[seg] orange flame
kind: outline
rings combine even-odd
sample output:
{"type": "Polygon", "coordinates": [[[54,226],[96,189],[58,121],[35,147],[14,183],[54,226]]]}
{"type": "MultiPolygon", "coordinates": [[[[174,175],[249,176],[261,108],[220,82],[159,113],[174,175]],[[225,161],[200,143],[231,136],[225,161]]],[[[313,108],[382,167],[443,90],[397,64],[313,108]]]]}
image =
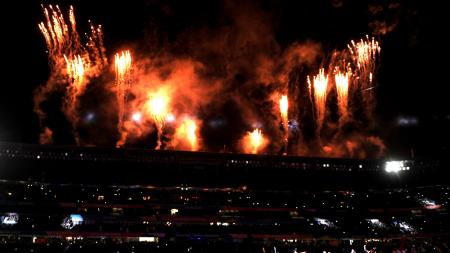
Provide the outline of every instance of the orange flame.
{"type": "Polygon", "coordinates": [[[264,147],[267,143],[267,140],[262,133],[263,132],[259,129],[255,129],[251,132],[247,132],[247,135],[244,137],[243,142],[244,148],[244,152],[249,153],[256,154],[260,152],[264,147]]]}
{"type": "Polygon", "coordinates": [[[151,94],[147,104],[148,111],[150,115],[157,124],[163,125],[166,118],[168,114],[168,110],[169,98],[168,94],[163,90],[159,90],[158,92],[151,94]]]}
{"type": "Polygon", "coordinates": [[[125,111],[126,94],[128,86],[130,85],[131,56],[129,50],[127,50],[120,53],[116,53],[115,58],[115,62],[116,84],[116,94],[118,101],[118,119],[119,117],[118,126],[119,131],[123,126],[123,119],[125,111]]]}
{"type": "Polygon", "coordinates": [[[288,127],[288,108],[289,104],[288,103],[288,99],[287,95],[282,95],[279,102],[281,116],[282,118],[282,122],[285,134],[284,139],[285,150],[284,152],[286,155],[287,151],[287,148],[289,136],[288,127]]]}
{"type": "Polygon", "coordinates": [[[280,110],[281,115],[284,121],[287,121],[288,117],[288,99],[287,95],[282,95],[279,102],[280,110]]]}
{"type": "Polygon", "coordinates": [[[177,144],[182,143],[188,143],[191,151],[195,151],[199,150],[198,125],[196,121],[192,119],[186,118],[176,130],[176,132],[174,136],[174,138],[177,144]]]}
{"type": "Polygon", "coordinates": [[[149,95],[150,98],[147,102],[147,110],[151,118],[153,119],[157,126],[158,134],[158,140],[157,144],[156,149],[160,149],[161,145],[161,141],[165,120],[169,112],[169,102],[170,98],[166,90],[161,89],[156,92],[149,95]]]}
{"type": "Polygon", "coordinates": [[[312,87],[314,90],[314,98],[316,110],[316,118],[319,131],[323,123],[325,116],[326,102],[328,83],[328,75],[325,75],[325,73],[324,68],[321,68],[316,76],[313,77],[312,83],[308,75],[308,79],[309,87],[312,87]]]}

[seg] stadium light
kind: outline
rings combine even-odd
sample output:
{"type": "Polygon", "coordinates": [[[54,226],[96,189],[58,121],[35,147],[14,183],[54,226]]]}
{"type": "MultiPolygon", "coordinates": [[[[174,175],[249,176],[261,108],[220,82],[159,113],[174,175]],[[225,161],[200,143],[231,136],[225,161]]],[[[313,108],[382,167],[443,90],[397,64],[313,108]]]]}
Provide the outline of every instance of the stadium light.
{"type": "Polygon", "coordinates": [[[408,170],[409,170],[409,167],[405,166],[405,161],[387,161],[385,165],[385,171],[389,173],[398,173],[399,171],[408,170]]]}

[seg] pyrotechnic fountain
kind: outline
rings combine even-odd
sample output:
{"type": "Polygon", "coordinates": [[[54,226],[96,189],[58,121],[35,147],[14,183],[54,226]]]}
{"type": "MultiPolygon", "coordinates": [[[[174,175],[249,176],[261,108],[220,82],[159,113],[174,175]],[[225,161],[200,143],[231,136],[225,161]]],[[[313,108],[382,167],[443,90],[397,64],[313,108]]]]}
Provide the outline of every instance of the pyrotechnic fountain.
{"type": "Polygon", "coordinates": [[[345,120],[347,118],[348,114],[348,109],[347,111],[348,103],[348,93],[349,89],[351,72],[347,72],[343,73],[338,70],[336,70],[334,77],[335,77],[335,81],[337,94],[337,100],[340,119],[341,122],[345,120]]]}
{"type": "Polygon", "coordinates": [[[328,75],[325,74],[324,68],[321,68],[316,76],[314,76],[312,82],[309,76],[308,77],[309,90],[312,91],[315,107],[315,113],[317,127],[317,131],[320,133],[324,120],[326,111],[326,104],[328,84],[328,75]]]}
{"type": "MultiPolygon", "coordinates": [[[[142,54],[132,60],[130,51],[126,50],[117,52],[114,57],[114,81],[103,86],[106,92],[115,94],[116,100],[110,111],[118,118],[117,130],[121,136],[116,143],[116,147],[122,147],[128,142],[154,134],[158,135],[155,149],[207,150],[205,139],[200,136],[201,128],[210,123],[200,117],[201,113],[213,107],[209,104],[231,97],[237,101],[246,124],[254,124],[254,130],[240,137],[240,146],[235,148],[251,154],[270,153],[278,153],[281,149],[279,143],[283,145],[283,154],[288,154],[288,144],[292,144],[289,151],[292,155],[303,154],[294,149],[305,144],[296,142],[303,126],[311,123],[315,128],[314,142],[320,146],[315,149],[311,148],[308,154],[331,155],[354,153],[355,147],[363,146],[360,142],[383,143],[375,137],[362,134],[347,139],[337,134],[330,137],[330,133],[341,133],[339,128],[354,121],[353,107],[362,107],[370,114],[374,104],[373,97],[374,78],[380,49],[379,43],[373,38],[366,37],[357,42],[351,41],[344,50],[336,51],[336,58],[330,61],[324,60],[318,72],[306,73],[292,86],[289,73],[297,71],[296,64],[306,64],[299,60],[290,60],[293,55],[300,58],[309,56],[302,47],[280,54],[281,60],[266,58],[256,69],[261,69],[261,77],[257,82],[264,82],[267,86],[253,86],[240,96],[230,92],[230,88],[235,77],[204,77],[212,72],[207,63],[195,60],[178,59],[175,55],[153,59],[147,58],[142,54]],[[252,89],[262,90],[260,100],[268,100],[265,96],[269,96],[273,110],[257,116],[251,111],[253,100],[243,101],[252,89]],[[362,104],[352,100],[355,90],[362,96],[362,104]],[[311,110],[310,117],[306,121],[297,112],[311,110]],[[304,93],[308,103],[308,96],[312,103],[305,105],[300,101],[304,93]],[[333,115],[339,115],[339,122],[333,122],[333,115]],[[345,149],[349,152],[333,152],[337,149],[345,149]],[[337,101],[337,109],[330,104],[337,101]],[[269,138],[273,145],[267,146],[269,138]],[[279,69],[283,69],[281,74],[277,75],[279,69]],[[312,74],[305,79],[305,74],[312,74]],[[339,148],[336,143],[343,143],[339,148]],[[315,121],[309,122],[313,116],[315,121]],[[280,117],[282,128],[280,132],[280,117]]],[[[47,85],[38,88],[35,94],[35,110],[39,115],[45,136],[40,136],[43,142],[48,143],[53,131],[42,123],[46,116],[41,107],[42,102],[52,93],[63,88],[65,92],[62,110],[73,126],[74,135],[78,142],[77,128],[80,109],[79,102],[94,77],[112,74],[105,71],[107,62],[103,45],[101,26],[95,26],[89,22],[90,32],[85,43],[82,43],[76,28],[74,9],[70,7],[68,23],[58,6],[43,7],[45,21],[39,24],[39,28],[46,42],[51,71],[47,85]]],[[[317,67],[313,61],[309,60],[309,69],[317,67]]],[[[98,83],[113,79],[101,77],[98,83]]],[[[308,150],[308,146],[301,149],[308,150]]],[[[235,129],[226,129],[231,132],[235,129]]]]}
{"type": "Polygon", "coordinates": [[[40,117],[41,125],[45,115],[40,108],[40,105],[48,94],[57,89],[57,85],[62,84],[67,85],[63,111],[71,121],[73,128],[76,141],[78,142],[78,137],[75,128],[79,118],[77,112],[78,98],[82,95],[85,90],[90,78],[99,76],[107,62],[103,46],[103,36],[101,26],[90,25],[91,32],[87,39],[86,47],[82,46],[76,27],[76,22],[73,7],[70,7],[69,16],[70,28],[67,24],[61,11],[57,5],[54,9],[50,4],[48,8],[42,7],[46,18],[46,22],[41,22],[38,26],[45,40],[47,46],[51,71],[50,79],[44,87],[37,90],[35,94],[35,110],[40,117]],[[67,82],[61,82],[59,77],[66,77],[67,82]]]}
{"type": "Polygon", "coordinates": [[[161,140],[163,133],[163,128],[167,117],[169,112],[169,107],[168,109],[170,99],[167,93],[164,89],[161,89],[156,92],[149,94],[149,99],[147,103],[147,111],[155,123],[157,127],[157,131],[158,139],[156,149],[160,149],[162,144],[161,140]]]}
{"type": "Polygon", "coordinates": [[[284,150],[283,154],[287,154],[288,143],[289,137],[288,118],[288,108],[289,104],[288,103],[288,99],[287,95],[282,95],[279,101],[280,112],[281,114],[282,122],[284,133],[284,140],[283,138],[284,146],[284,150]]]}
{"type": "Polygon", "coordinates": [[[123,127],[123,119],[125,112],[125,106],[127,95],[127,91],[131,83],[130,75],[131,69],[131,57],[130,52],[127,50],[115,55],[115,59],[116,85],[116,94],[118,106],[118,130],[121,131],[123,127]]]}

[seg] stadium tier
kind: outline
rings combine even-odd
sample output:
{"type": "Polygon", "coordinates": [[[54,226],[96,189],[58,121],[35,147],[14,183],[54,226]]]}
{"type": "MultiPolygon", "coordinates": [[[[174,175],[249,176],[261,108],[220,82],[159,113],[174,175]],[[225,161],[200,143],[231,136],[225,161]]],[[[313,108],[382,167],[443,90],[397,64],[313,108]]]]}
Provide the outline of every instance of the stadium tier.
{"type": "Polygon", "coordinates": [[[0,147],[1,178],[0,183],[0,249],[14,251],[14,247],[27,252],[60,252],[66,248],[75,252],[83,248],[101,252],[156,252],[190,251],[197,252],[232,252],[245,247],[272,252],[333,251],[356,248],[375,247],[388,249],[404,244],[431,247],[430,240],[442,247],[450,235],[450,221],[448,213],[450,186],[444,176],[445,160],[419,160],[397,161],[337,159],[215,153],[45,146],[2,143],[0,147]]]}

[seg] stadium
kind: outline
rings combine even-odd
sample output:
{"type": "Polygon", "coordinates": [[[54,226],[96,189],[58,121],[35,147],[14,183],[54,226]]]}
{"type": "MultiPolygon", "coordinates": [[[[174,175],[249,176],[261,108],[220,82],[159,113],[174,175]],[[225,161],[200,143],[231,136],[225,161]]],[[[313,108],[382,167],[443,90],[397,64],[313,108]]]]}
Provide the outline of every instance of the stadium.
{"type": "Polygon", "coordinates": [[[0,252],[43,252],[47,253],[86,252],[112,253],[169,252],[208,253],[212,252],[307,253],[450,252],[450,185],[447,171],[450,166],[450,115],[446,82],[447,65],[441,63],[448,48],[441,32],[448,30],[445,13],[438,13],[435,3],[394,0],[377,1],[319,0],[310,1],[248,0],[167,0],[101,1],[49,0],[38,2],[9,1],[1,7],[11,15],[2,15],[2,72],[0,83],[0,252]]]}
{"type": "Polygon", "coordinates": [[[76,252],[83,250],[104,252],[161,252],[184,251],[201,252],[210,251],[229,252],[241,250],[288,252],[354,250],[358,251],[376,249],[386,252],[395,248],[422,248],[428,252],[444,250],[450,231],[448,208],[450,187],[444,175],[444,169],[449,162],[441,160],[411,160],[399,162],[401,166],[391,171],[384,160],[334,159],[255,155],[103,148],[62,147],[7,143],[0,145],[0,161],[3,167],[0,184],[2,252],[24,251],[41,252],[76,252]]]}

